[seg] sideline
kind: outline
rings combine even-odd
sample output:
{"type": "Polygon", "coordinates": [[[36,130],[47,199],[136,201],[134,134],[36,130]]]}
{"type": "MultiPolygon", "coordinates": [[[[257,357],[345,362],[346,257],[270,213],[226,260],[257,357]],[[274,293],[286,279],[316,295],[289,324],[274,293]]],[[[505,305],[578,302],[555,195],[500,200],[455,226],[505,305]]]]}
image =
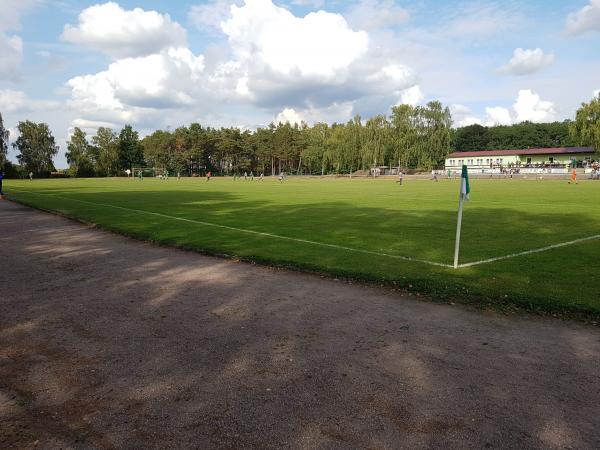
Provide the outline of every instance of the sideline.
{"type": "Polygon", "coordinates": [[[35,192],[36,191],[25,191],[12,188],[7,192],[9,193],[13,191],[22,193],[53,197],[75,202],[118,209],[126,211],[152,215],[173,220],[188,222],[206,226],[213,227],[262,236],[269,237],[303,243],[370,255],[381,256],[413,262],[421,263],[439,267],[449,268],[453,268],[453,265],[398,255],[393,255],[385,253],[347,247],[339,245],[320,242],[262,232],[203,221],[185,218],[149,211],[123,207],[110,204],[100,203],[66,197],[55,194],[35,192]]]}

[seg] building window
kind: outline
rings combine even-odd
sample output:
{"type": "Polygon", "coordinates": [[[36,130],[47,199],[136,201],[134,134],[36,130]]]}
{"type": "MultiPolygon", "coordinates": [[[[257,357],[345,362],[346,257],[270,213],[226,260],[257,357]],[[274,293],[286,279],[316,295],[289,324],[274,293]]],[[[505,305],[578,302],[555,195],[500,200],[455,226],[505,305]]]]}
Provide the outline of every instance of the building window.
{"type": "Polygon", "coordinates": [[[468,161],[468,165],[472,165],[473,164],[473,160],[471,159],[469,160],[468,161]]]}
{"type": "Polygon", "coordinates": [[[550,163],[554,163],[554,157],[550,157],[549,160],[550,163]]]}

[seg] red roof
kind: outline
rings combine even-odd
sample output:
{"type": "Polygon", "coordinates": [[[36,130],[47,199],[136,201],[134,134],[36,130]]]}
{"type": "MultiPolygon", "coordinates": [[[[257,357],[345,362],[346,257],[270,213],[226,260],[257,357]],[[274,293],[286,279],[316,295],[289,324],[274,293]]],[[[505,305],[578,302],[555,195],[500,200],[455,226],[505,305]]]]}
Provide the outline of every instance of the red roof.
{"type": "Polygon", "coordinates": [[[448,158],[470,157],[485,156],[529,155],[535,155],[546,154],[550,155],[561,154],[586,153],[594,153],[594,147],[558,147],[556,148],[536,148],[507,150],[493,150],[477,151],[455,152],[448,155],[448,158]]]}

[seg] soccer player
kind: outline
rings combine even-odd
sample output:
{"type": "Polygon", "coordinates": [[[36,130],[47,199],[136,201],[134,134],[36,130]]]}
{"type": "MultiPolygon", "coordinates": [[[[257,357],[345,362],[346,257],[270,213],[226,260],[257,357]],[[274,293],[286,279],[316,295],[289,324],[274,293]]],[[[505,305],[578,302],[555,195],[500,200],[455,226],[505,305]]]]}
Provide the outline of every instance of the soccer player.
{"type": "Polygon", "coordinates": [[[247,181],[247,172],[244,172],[244,181],[247,181]]]}
{"type": "Polygon", "coordinates": [[[577,173],[576,169],[573,169],[569,183],[569,184],[574,183],[574,184],[578,184],[577,177],[577,173]]]}
{"type": "Polygon", "coordinates": [[[142,170],[139,170],[138,173],[138,177],[139,181],[142,181],[143,179],[143,174],[142,170]]]}
{"type": "Polygon", "coordinates": [[[33,179],[33,173],[31,170],[29,173],[29,178],[31,182],[33,179]]]}
{"type": "Polygon", "coordinates": [[[208,171],[206,175],[207,180],[206,178],[207,183],[209,181],[210,181],[212,175],[211,171],[208,171]]]}
{"type": "Polygon", "coordinates": [[[250,181],[253,181],[254,177],[253,171],[251,171],[250,174],[250,181]]]}
{"type": "Polygon", "coordinates": [[[262,171],[259,178],[259,182],[260,181],[262,182],[264,179],[264,174],[262,171]]]}
{"type": "Polygon", "coordinates": [[[3,194],[2,187],[4,175],[5,175],[4,172],[0,172],[0,196],[4,195],[3,194]]]}
{"type": "Polygon", "coordinates": [[[400,185],[402,185],[403,181],[403,175],[404,175],[402,171],[399,171],[398,180],[396,182],[400,185]]]}

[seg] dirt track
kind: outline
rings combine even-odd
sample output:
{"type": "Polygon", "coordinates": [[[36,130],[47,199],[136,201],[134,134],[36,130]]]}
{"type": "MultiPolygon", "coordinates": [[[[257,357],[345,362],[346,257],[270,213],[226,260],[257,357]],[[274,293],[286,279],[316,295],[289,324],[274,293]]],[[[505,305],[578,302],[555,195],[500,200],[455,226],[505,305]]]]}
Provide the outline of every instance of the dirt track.
{"type": "Polygon", "coordinates": [[[138,242],[0,200],[0,448],[548,448],[600,448],[600,330],[582,325],[545,319],[508,317],[419,301],[384,289],[355,286],[329,279],[224,260],[138,242]]]}

